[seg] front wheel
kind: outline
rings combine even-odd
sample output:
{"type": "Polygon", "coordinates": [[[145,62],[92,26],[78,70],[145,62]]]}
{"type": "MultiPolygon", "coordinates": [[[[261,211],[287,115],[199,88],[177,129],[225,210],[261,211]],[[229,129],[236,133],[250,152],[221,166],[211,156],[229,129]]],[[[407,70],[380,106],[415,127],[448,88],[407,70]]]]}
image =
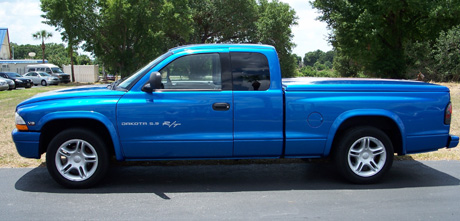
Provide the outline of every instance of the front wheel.
{"type": "Polygon", "coordinates": [[[47,82],[44,80],[42,80],[41,83],[42,86],[47,86],[47,82]]]}
{"type": "Polygon", "coordinates": [[[64,186],[71,188],[88,188],[98,183],[105,175],[109,166],[109,157],[105,143],[101,138],[94,133],[85,129],[76,128],[66,130],[58,134],[50,143],[47,150],[46,158],[48,171],[55,181],[64,186]]]}
{"type": "Polygon", "coordinates": [[[373,127],[358,127],[347,130],[336,142],[334,155],[338,171],[348,180],[354,183],[374,183],[381,179],[390,168],[392,165],[394,153],[392,143],[389,137],[382,131],[373,127]]]}

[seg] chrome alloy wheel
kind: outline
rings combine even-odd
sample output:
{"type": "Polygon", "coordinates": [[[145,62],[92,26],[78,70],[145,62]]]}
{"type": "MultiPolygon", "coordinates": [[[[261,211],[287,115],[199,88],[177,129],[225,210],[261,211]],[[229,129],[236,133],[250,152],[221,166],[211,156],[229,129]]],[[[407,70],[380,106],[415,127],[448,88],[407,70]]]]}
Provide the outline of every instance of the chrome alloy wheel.
{"type": "Polygon", "coordinates": [[[362,137],[354,142],[348,152],[348,164],[351,170],[357,175],[363,177],[369,177],[374,175],[381,171],[385,164],[386,160],[386,149],[384,145],[380,140],[373,137],[362,137]]]}
{"type": "Polygon", "coordinates": [[[84,140],[78,139],[73,139],[67,141],[60,146],[55,157],[55,162],[56,168],[63,177],[71,181],[83,181],[91,177],[95,172],[97,168],[98,164],[98,157],[97,153],[95,149],[91,144],[84,140]]]}

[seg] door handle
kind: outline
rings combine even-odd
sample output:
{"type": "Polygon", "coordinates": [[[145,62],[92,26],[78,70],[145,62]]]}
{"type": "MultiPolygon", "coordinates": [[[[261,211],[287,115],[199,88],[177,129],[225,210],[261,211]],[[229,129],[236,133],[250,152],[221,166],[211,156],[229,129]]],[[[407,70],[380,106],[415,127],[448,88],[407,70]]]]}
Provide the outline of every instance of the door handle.
{"type": "Polygon", "coordinates": [[[226,103],[214,103],[212,106],[213,110],[220,111],[226,111],[230,109],[230,104],[226,103]]]}

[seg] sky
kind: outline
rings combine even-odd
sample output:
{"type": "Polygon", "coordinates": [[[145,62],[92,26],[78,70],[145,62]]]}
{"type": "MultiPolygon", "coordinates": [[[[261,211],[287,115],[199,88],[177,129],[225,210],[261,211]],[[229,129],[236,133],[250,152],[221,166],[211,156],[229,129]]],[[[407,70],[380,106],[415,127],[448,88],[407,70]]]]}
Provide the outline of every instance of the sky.
{"type": "MultiPolygon", "coordinates": [[[[43,19],[39,0],[0,0],[0,27],[4,28],[8,28],[10,41],[19,44],[29,44],[38,45],[42,41],[33,39],[32,34],[40,30],[45,30],[52,33],[53,37],[45,41],[48,43],[62,43],[60,32],[56,31],[54,27],[42,23],[43,19]]],[[[316,10],[312,8],[308,0],[280,0],[287,3],[295,10],[298,17],[298,25],[292,27],[294,37],[293,41],[296,45],[292,52],[303,57],[308,52],[318,50],[327,51],[332,50],[332,46],[328,44],[327,40],[328,31],[325,23],[315,20],[319,15],[316,10]]]]}

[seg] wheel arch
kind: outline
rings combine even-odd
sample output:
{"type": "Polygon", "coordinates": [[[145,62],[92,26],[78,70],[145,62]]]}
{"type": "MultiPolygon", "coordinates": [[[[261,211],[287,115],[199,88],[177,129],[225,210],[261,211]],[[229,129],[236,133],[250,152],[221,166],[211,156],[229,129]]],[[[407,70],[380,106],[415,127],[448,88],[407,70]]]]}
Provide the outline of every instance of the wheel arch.
{"type": "Polygon", "coordinates": [[[353,110],[342,113],[333,123],[329,132],[324,155],[327,156],[331,154],[334,150],[333,149],[334,144],[343,132],[352,127],[365,126],[371,126],[379,129],[386,133],[390,138],[393,144],[394,152],[403,155],[406,153],[405,146],[405,128],[403,123],[399,116],[389,111],[383,110],[353,110]]]}
{"type": "Polygon", "coordinates": [[[46,115],[39,121],[38,125],[41,125],[40,146],[40,154],[46,152],[47,146],[55,135],[64,130],[70,128],[84,128],[92,131],[102,137],[107,143],[110,153],[115,155],[118,160],[124,160],[121,150],[121,148],[116,129],[112,122],[108,118],[101,114],[96,112],[76,111],[69,111],[67,112],[54,112],[46,115]]]}

